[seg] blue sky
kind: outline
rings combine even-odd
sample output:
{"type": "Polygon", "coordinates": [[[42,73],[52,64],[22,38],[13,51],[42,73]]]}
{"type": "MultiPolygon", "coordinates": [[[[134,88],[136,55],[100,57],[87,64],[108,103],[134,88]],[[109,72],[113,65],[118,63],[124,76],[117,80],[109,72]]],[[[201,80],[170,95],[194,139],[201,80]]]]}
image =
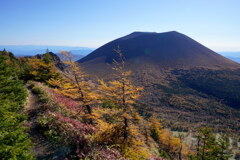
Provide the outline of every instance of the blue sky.
{"type": "Polygon", "coordinates": [[[208,47],[216,51],[240,51],[240,0],[0,0],[0,45],[58,45],[73,46],[98,47],[112,40],[136,31],[162,32],[175,30],[187,35],[208,47]]]}

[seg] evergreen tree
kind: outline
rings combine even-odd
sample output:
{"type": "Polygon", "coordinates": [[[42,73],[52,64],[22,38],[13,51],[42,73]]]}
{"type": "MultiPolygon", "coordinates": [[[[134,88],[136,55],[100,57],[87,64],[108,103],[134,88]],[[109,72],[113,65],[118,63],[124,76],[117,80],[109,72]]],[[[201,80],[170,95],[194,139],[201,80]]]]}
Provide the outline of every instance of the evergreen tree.
{"type": "Polygon", "coordinates": [[[220,134],[218,139],[217,137],[217,143],[216,141],[217,145],[216,156],[217,156],[219,160],[228,160],[232,155],[232,153],[230,149],[229,150],[230,146],[230,142],[229,137],[225,134],[220,134]]]}
{"type": "Polygon", "coordinates": [[[229,138],[225,135],[220,135],[219,138],[216,138],[216,136],[210,128],[206,127],[199,129],[196,136],[197,141],[196,146],[196,151],[194,155],[190,156],[190,159],[195,160],[226,160],[230,158],[231,156],[231,152],[229,149],[230,144],[229,142],[229,138]]]}
{"type": "Polygon", "coordinates": [[[30,140],[26,132],[26,128],[22,127],[25,119],[24,115],[20,113],[26,98],[26,92],[24,88],[23,84],[18,78],[15,72],[16,69],[9,62],[9,57],[0,55],[0,159],[6,160],[9,159],[17,159],[28,160],[33,159],[29,151],[30,144],[30,140]]]}

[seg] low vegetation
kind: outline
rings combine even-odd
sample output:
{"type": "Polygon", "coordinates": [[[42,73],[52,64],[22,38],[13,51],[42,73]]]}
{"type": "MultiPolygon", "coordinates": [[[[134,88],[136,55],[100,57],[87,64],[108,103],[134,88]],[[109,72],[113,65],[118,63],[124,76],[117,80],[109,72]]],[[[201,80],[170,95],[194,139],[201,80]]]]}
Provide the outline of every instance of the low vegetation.
{"type": "Polygon", "coordinates": [[[31,144],[29,136],[26,131],[27,129],[23,125],[26,119],[25,115],[21,113],[22,108],[23,109],[27,94],[22,81],[18,79],[18,75],[16,71],[18,70],[17,65],[16,66],[17,61],[11,53],[4,50],[4,51],[0,52],[0,111],[0,159],[5,160],[11,159],[12,160],[18,159],[27,160],[33,159],[33,158],[30,152],[30,148],[31,144]]]}
{"type": "Polygon", "coordinates": [[[37,97],[41,106],[37,118],[37,129],[42,134],[51,142],[57,143],[63,148],[62,153],[66,159],[91,159],[108,160],[123,159],[137,160],[141,159],[158,160],[186,159],[193,160],[226,160],[232,156],[229,138],[225,135],[216,136],[212,130],[208,128],[202,128],[194,132],[193,145],[187,143],[184,134],[173,134],[171,130],[167,128],[161,123],[156,114],[152,114],[147,117],[140,116],[137,106],[141,105],[137,102],[141,96],[144,89],[131,80],[132,72],[125,67],[125,60],[119,48],[115,50],[119,58],[115,60],[113,70],[114,74],[112,80],[107,81],[100,79],[96,81],[91,77],[85,73],[79,64],[73,61],[70,52],[61,52],[65,58],[65,67],[64,71],[59,71],[52,61],[48,54],[41,59],[35,58],[25,58],[15,59],[13,64],[6,55],[0,58],[0,95],[0,103],[3,107],[0,108],[1,120],[0,127],[1,131],[0,138],[0,153],[1,159],[33,159],[29,151],[31,145],[27,131],[23,126],[25,118],[21,111],[23,108],[26,97],[26,91],[22,82],[14,70],[21,70],[20,77],[28,84],[30,89],[37,97]]]}

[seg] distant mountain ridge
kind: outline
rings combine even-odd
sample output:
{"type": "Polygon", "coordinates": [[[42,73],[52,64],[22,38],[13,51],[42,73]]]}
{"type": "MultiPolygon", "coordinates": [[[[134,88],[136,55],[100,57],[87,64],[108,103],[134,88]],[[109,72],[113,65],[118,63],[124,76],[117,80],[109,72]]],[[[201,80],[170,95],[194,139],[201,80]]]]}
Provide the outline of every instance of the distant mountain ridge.
{"type": "Polygon", "coordinates": [[[97,59],[102,58],[102,63],[111,63],[113,59],[116,59],[116,55],[113,50],[119,45],[127,61],[132,59],[131,63],[143,63],[147,61],[164,66],[168,66],[173,67],[180,66],[197,67],[195,66],[206,67],[236,67],[240,65],[222,56],[202,45],[196,41],[185,35],[175,31],[160,33],[150,32],[134,32],[130,34],[112,41],[95,50],[91,53],[77,62],[83,63],[96,60],[97,59]]]}
{"type": "Polygon", "coordinates": [[[231,60],[236,62],[239,63],[240,63],[240,57],[234,57],[226,56],[226,58],[231,59],[231,60]]]}
{"type": "Polygon", "coordinates": [[[227,58],[232,60],[238,63],[240,63],[240,51],[238,52],[217,52],[219,53],[227,58]]]}
{"type": "Polygon", "coordinates": [[[228,51],[227,53],[227,51],[223,52],[224,51],[219,51],[218,53],[226,57],[237,57],[235,58],[240,57],[240,51],[236,52],[232,51],[233,52],[228,51]]]}
{"type": "Polygon", "coordinates": [[[47,49],[52,52],[54,53],[58,53],[63,50],[66,51],[70,51],[73,53],[71,54],[79,55],[83,55],[83,56],[88,54],[94,50],[94,48],[81,47],[63,46],[59,46],[41,45],[0,45],[0,50],[2,50],[5,48],[6,50],[11,52],[15,54],[13,55],[20,56],[33,56],[38,54],[42,54],[46,52],[47,49]]]}

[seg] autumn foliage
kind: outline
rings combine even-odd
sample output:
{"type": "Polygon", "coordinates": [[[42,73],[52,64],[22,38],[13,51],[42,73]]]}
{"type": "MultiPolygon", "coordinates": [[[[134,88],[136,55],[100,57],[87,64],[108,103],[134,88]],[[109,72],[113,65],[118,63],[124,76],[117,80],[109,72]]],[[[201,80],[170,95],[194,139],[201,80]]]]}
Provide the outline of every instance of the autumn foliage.
{"type": "Polygon", "coordinates": [[[54,89],[49,89],[45,88],[41,90],[48,91],[47,95],[52,102],[47,104],[55,104],[49,106],[44,115],[39,120],[39,124],[45,128],[45,134],[57,140],[64,141],[66,145],[71,146],[72,152],[65,156],[71,158],[75,157],[82,158],[105,157],[104,159],[158,159],[159,155],[163,157],[177,157],[180,149],[180,140],[172,135],[169,131],[165,130],[156,118],[152,118],[145,120],[134,107],[141,96],[143,88],[135,85],[131,80],[132,71],[126,70],[124,57],[119,47],[115,51],[119,58],[114,60],[113,67],[114,74],[112,80],[108,81],[100,79],[95,84],[91,79],[91,77],[84,73],[82,67],[77,63],[72,60],[72,55],[68,52],[61,52],[65,59],[66,68],[60,79],[50,79],[47,83],[51,85],[54,89]],[[105,156],[108,152],[108,158],[105,156]],[[162,154],[163,152],[167,155],[162,154]]]}
{"type": "Polygon", "coordinates": [[[111,80],[98,79],[97,81],[85,73],[79,63],[73,61],[73,57],[70,52],[61,52],[64,58],[65,69],[58,74],[50,62],[45,62],[42,60],[33,59],[29,64],[35,68],[31,73],[38,81],[42,80],[45,84],[37,82],[32,82],[32,91],[37,94],[42,105],[41,114],[38,118],[38,124],[41,131],[45,136],[69,149],[64,153],[66,159],[91,159],[108,160],[123,159],[137,160],[141,159],[158,160],[174,159],[181,160],[185,159],[196,158],[195,152],[190,150],[190,147],[184,142],[185,135],[181,134],[174,134],[162,124],[156,115],[145,117],[141,116],[137,110],[138,100],[142,95],[144,89],[136,84],[131,80],[132,72],[126,69],[126,65],[124,57],[119,47],[115,51],[119,58],[114,60],[112,67],[114,73],[111,80]],[[50,70],[40,70],[48,66],[50,70]]]}

